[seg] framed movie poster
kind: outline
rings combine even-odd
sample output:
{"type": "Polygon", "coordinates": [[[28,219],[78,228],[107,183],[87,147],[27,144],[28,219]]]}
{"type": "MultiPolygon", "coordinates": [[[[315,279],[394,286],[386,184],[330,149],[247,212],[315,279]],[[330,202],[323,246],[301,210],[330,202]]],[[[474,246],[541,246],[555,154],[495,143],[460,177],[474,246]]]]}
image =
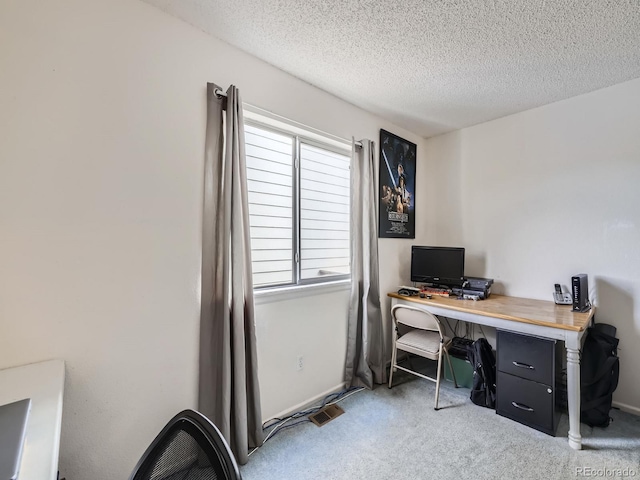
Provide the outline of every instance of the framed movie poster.
{"type": "Polygon", "coordinates": [[[381,129],[380,134],[379,201],[379,238],[415,238],[415,185],[416,163],[416,145],[393,134],[381,129]]]}

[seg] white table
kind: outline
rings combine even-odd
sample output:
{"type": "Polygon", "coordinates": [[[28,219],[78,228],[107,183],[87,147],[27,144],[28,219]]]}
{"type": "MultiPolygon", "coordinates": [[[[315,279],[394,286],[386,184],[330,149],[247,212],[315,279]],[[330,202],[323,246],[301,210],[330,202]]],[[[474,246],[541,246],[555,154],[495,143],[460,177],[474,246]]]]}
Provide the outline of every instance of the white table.
{"type": "Polygon", "coordinates": [[[548,301],[493,295],[483,301],[459,300],[453,297],[441,297],[435,296],[431,299],[415,297],[403,297],[393,292],[387,295],[392,298],[392,304],[405,303],[427,310],[434,314],[520,333],[533,335],[565,342],[567,364],[567,384],[569,423],[568,442],[571,447],[578,450],[582,448],[582,440],[580,430],[580,351],[582,339],[595,314],[595,307],[585,313],[571,312],[571,306],[557,305],[548,301]]]}
{"type": "Polygon", "coordinates": [[[6,404],[26,398],[31,398],[31,408],[27,422],[26,437],[19,473],[19,480],[57,480],[65,370],[63,360],[52,360],[8,369],[0,370],[0,405],[6,404]]]}

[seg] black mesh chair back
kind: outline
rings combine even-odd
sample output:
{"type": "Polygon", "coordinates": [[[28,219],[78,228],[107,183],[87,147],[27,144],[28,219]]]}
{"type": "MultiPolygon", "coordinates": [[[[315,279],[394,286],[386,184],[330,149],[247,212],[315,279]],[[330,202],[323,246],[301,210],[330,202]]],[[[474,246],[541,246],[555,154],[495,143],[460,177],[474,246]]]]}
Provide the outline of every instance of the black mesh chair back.
{"type": "Polygon", "coordinates": [[[200,413],[192,410],[186,410],[173,417],[147,449],[131,475],[130,480],[242,480],[236,461],[223,436],[213,423],[200,413]]]}

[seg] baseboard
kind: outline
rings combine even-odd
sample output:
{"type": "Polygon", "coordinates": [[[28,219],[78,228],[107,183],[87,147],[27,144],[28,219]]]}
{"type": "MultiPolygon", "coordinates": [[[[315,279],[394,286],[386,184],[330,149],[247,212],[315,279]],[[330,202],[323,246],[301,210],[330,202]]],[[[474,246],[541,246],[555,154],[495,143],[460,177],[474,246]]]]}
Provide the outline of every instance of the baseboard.
{"type": "MultiPolygon", "coordinates": [[[[283,418],[297,412],[308,408],[320,403],[326,396],[344,390],[346,386],[345,382],[343,382],[319,394],[278,413],[271,418],[283,418]]],[[[270,420],[263,420],[264,424],[270,420]]]]}
{"type": "Polygon", "coordinates": [[[613,401],[615,402],[612,402],[612,406],[618,408],[622,411],[636,415],[640,416],[640,408],[617,402],[613,401]]]}

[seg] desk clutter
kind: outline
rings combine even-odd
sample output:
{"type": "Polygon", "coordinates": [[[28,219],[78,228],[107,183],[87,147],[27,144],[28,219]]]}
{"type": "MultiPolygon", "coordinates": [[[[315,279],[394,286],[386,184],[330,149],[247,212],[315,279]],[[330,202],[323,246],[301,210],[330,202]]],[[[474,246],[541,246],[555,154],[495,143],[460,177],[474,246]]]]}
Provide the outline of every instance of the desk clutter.
{"type": "Polygon", "coordinates": [[[491,287],[495,281],[491,278],[473,277],[466,277],[462,287],[463,288],[454,288],[452,289],[455,294],[464,296],[477,297],[476,300],[482,300],[488,298],[491,293],[491,287]]]}
{"type": "Polygon", "coordinates": [[[452,291],[449,289],[439,288],[424,286],[421,289],[421,297],[424,297],[428,295],[448,297],[452,295],[452,291]]]}
{"type": "Polygon", "coordinates": [[[461,299],[474,300],[483,300],[489,297],[491,293],[491,287],[494,281],[494,279],[478,277],[466,277],[461,287],[451,287],[443,285],[424,285],[420,287],[402,286],[398,288],[398,294],[404,296],[418,296],[421,298],[431,298],[435,296],[446,297],[456,297],[461,299]]]}

